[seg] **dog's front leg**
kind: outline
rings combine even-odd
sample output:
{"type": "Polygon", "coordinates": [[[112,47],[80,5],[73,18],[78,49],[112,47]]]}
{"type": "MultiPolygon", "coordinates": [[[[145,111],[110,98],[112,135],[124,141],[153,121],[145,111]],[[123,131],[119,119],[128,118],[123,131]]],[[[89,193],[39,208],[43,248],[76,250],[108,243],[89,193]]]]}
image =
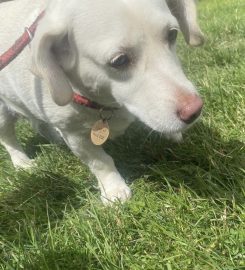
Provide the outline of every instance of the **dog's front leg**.
{"type": "Polygon", "coordinates": [[[101,198],[104,204],[110,204],[118,200],[124,202],[131,197],[131,190],[126,184],[124,180],[119,173],[116,168],[113,159],[107,154],[106,154],[102,147],[97,146],[93,145],[91,141],[82,137],[80,133],[78,134],[62,132],[63,137],[67,144],[74,154],[80,158],[84,163],[88,165],[91,170],[98,180],[99,185],[101,193],[101,198]]]}

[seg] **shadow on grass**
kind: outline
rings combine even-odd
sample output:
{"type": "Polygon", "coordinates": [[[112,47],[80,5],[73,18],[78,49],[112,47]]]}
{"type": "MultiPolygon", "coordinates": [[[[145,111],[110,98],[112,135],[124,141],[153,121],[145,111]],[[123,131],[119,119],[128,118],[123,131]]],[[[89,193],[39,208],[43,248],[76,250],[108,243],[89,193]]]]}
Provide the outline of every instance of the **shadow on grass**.
{"type": "MultiPolygon", "coordinates": [[[[199,122],[193,129],[189,131],[183,143],[179,144],[172,143],[162,138],[157,134],[148,135],[150,131],[138,124],[133,125],[125,135],[113,142],[109,142],[106,147],[106,151],[112,155],[120,172],[129,182],[137,178],[148,178],[144,181],[151,181],[155,183],[157,190],[166,188],[168,184],[177,189],[182,183],[199,195],[207,197],[211,196],[215,198],[226,198],[231,201],[234,197],[237,201],[243,200],[242,188],[244,187],[243,179],[242,164],[244,161],[244,155],[242,150],[245,146],[242,142],[234,140],[224,141],[217,131],[212,130],[199,122]]],[[[82,186],[61,175],[48,172],[44,172],[37,174],[29,174],[24,172],[17,177],[22,180],[14,191],[8,193],[0,199],[0,227],[2,235],[16,236],[16,231],[26,230],[21,224],[25,224],[25,216],[32,217],[31,221],[43,228],[47,227],[47,206],[49,209],[49,222],[54,222],[62,218],[65,207],[69,204],[74,208],[78,208],[81,203],[76,195],[76,190],[83,192],[82,186]]],[[[28,143],[26,147],[28,151],[34,153],[34,157],[39,151],[39,146],[41,142],[48,142],[38,136],[31,140],[32,146],[28,143]]]]}
{"type": "Polygon", "coordinates": [[[93,257],[91,254],[87,254],[82,248],[75,250],[71,249],[59,250],[49,250],[44,252],[39,256],[35,256],[35,258],[30,258],[32,262],[26,262],[23,269],[34,270],[39,270],[44,269],[44,264],[47,269],[77,269],[81,270],[92,269],[101,269],[97,258],[93,257]]]}
{"type": "Polygon", "coordinates": [[[36,135],[32,137],[26,142],[25,147],[25,151],[28,156],[32,159],[35,159],[41,152],[41,145],[48,144],[50,144],[50,142],[43,137],[38,134],[36,134],[36,135]]]}
{"type": "MultiPolygon", "coordinates": [[[[157,134],[149,134],[149,130],[137,123],[130,128],[124,136],[106,145],[106,151],[112,155],[121,174],[129,181],[138,178],[143,178],[154,183],[156,190],[166,189],[169,184],[174,188],[178,189],[179,185],[183,184],[191,190],[201,196],[219,198],[226,198],[229,202],[235,198],[238,202],[243,199],[242,189],[243,183],[242,163],[244,159],[243,152],[244,144],[236,140],[225,141],[218,132],[199,123],[186,134],[184,142],[180,144],[171,143],[157,134]]],[[[81,191],[86,196],[82,186],[61,175],[43,171],[36,174],[31,174],[24,172],[18,173],[19,184],[14,181],[14,191],[8,192],[0,199],[0,238],[4,239],[10,243],[30,244],[32,233],[29,229],[36,228],[35,237],[49,230],[49,226],[53,227],[63,218],[65,213],[71,209],[81,207],[81,191]]],[[[62,251],[51,251],[40,256],[35,256],[36,263],[28,265],[28,269],[38,269],[39,261],[45,259],[48,266],[52,267],[52,263],[59,260],[59,265],[63,264],[62,258],[67,258],[67,253],[73,259],[74,264],[81,263],[82,270],[93,258],[89,258],[83,253],[68,250],[66,255],[62,255],[62,251]]],[[[26,151],[34,157],[41,151],[39,145],[48,141],[39,136],[35,136],[25,143],[26,151]]],[[[0,252],[0,256],[8,262],[8,255],[0,252]]],[[[73,269],[79,269],[76,264],[73,269]]]]}
{"type": "Polygon", "coordinates": [[[15,187],[14,191],[7,193],[0,198],[0,225],[1,237],[7,237],[8,241],[16,240],[17,235],[20,241],[24,241],[30,238],[30,231],[26,230],[31,224],[41,232],[47,230],[48,226],[54,226],[59,220],[63,218],[64,212],[68,210],[70,205],[73,208],[77,208],[82,204],[76,194],[76,190],[79,190],[80,186],[66,178],[66,177],[48,172],[42,172],[38,174],[29,174],[26,172],[18,172],[18,179],[22,180],[18,183],[14,183],[15,187]]]}
{"type": "MultiPolygon", "coordinates": [[[[69,250],[62,250],[63,246],[61,244],[61,250],[51,250],[47,251],[47,244],[49,247],[51,237],[49,231],[60,227],[60,222],[70,213],[84,205],[84,199],[87,195],[83,186],[59,174],[39,170],[35,173],[30,173],[22,171],[8,176],[11,180],[14,191],[7,192],[0,197],[0,266],[6,266],[6,269],[19,269],[19,264],[13,258],[12,254],[19,254],[24,251],[25,257],[22,263],[25,269],[57,269],[59,265],[61,269],[82,269],[88,262],[87,255],[81,251],[69,250]],[[35,253],[36,245],[41,253],[35,253]],[[67,267],[68,262],[71,267],[67,267]],[[16,175],[17,179],[11,179],[15,177],[16,175]],[[43,268],[44,265],[49,268],[43,268]]],[[[89,255],[94,265],[97,261],[89,255]]],[[[85,190],[89,190],[93,189],[92,185],[85,190]]]]}
{"type": "Polygon", "coordinates": [[[243,195],[242,190],[244,187],[244,175],[242,171],[245,159],[244,154],[244,143],[237,140],[232,140],[226,141],[220,136],[219,132],[199,123],[185,134],[183,143],[177,144],[159,136],[159,134],[152,134],[148,137],[150,130],[146,131],[145,127],[137,127],[137,132],[132,131],[133,127],[127,132],[125,136],[108,145],[107,150],[113,157],[121,174],[130,182],[130,179],[145,177],[150,181],[156,182],[158,190],[169,184],[178,188],[180,184],[183,184],[199,195],[206,197],[223,198],[230,200],[234,198],[238,201],[243,200],[243,195]]]}
{"type": "MultiPolygon", "coordinates": [[[[125,135],[112,142],[107,143],[106,150],[114,159],[118,169],[123,176],[130,182],[137,178],[144,177],[159,184],[158,189],[163,187],[170,183],[173,187],[178,187],[182,183],[199,195],[203,196],[222,197],[231,200],[234,198],[238,200],[243,199],[242,188],[244,188],[242,170],[245,158],[243,153],[244,143],[237,140],[224,140],[218,131],[204,125],[200,122],[186,133],[183,143],[177,144],[160,137],[159,134],[152,132],[143,125],[136,123],[127,131],[125,135]]],[[[34,158],[40,151],[39,144],[48,143],[44,138],[37,135],[30,138],[26,143],[27,152],[34,158]]]]}

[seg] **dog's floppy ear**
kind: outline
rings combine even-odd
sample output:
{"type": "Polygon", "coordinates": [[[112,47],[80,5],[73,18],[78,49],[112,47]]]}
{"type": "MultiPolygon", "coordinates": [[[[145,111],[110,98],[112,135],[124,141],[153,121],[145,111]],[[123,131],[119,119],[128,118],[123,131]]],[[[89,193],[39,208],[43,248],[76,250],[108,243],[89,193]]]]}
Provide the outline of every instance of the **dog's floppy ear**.
{"type": "Polygon", "coordinates": [[[57,61],[57,58],[53,51],[56,44],[62,41],[67,34],[68,31],[67,28],[68,23],[66,18],[58,18],[49,13],[41,20],[36,32],[32,45],[32,65],[33,73],[43,78],[47,84],[49,88],[50,92],[55,103],[61,106],[67,105],[72,99],[73,92],[69,81],[64,71],[57,61]]]}
{"type": "Polygon", "coordinates": [[[177,19],[179,23],[182,32],[184,36],[187,43],[192,46],[198,46],[203,44],[204,42],[204,36],[198,24],[197,19],[197,13],[195,0],[167,0],[167,3],[172,13],[177,19]]]}

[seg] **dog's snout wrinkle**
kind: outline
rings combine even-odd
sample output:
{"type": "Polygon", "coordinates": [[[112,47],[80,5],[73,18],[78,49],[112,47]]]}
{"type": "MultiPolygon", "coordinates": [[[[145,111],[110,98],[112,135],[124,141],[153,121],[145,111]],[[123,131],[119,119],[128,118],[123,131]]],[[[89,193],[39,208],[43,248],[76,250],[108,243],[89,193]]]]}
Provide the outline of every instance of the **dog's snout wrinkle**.
{"type": "Polygon", "coordinates": [[[199,96],[195,95],[191,95],[187,97],[186,97],[184,101],[180,107],[177,112],[178,117],[184,122],[187,124],[191,124],[192,123],[200,116],[203,106],[203,102],[201,98],[199,96]]]}

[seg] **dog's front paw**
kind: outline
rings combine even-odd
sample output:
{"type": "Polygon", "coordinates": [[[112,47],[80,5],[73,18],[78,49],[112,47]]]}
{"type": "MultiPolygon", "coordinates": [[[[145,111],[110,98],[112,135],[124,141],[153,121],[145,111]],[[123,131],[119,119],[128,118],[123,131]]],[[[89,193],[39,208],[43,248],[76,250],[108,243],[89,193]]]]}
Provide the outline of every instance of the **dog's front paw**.
{"type": "Polygon", "coordinates": [[[106,205],[111,205],[115,202],[120,201],[120,202],[124,202],[131,198],[132,194],[131,190],[126,184],[124,181],[119,181],[121,182],[116,181],[110,185],[104,186],[103,187],[101,190],[101,198],[102,202],[106,205]]]}
{"type": "Polygon", "coordinates": [[[30,159],[24,155],[20,155],[18,156],[14,156],[16,157],[12,159],[13,164],[16,170],[28,170],[34,167],[36,164],[34,159],[30,159]]]}

